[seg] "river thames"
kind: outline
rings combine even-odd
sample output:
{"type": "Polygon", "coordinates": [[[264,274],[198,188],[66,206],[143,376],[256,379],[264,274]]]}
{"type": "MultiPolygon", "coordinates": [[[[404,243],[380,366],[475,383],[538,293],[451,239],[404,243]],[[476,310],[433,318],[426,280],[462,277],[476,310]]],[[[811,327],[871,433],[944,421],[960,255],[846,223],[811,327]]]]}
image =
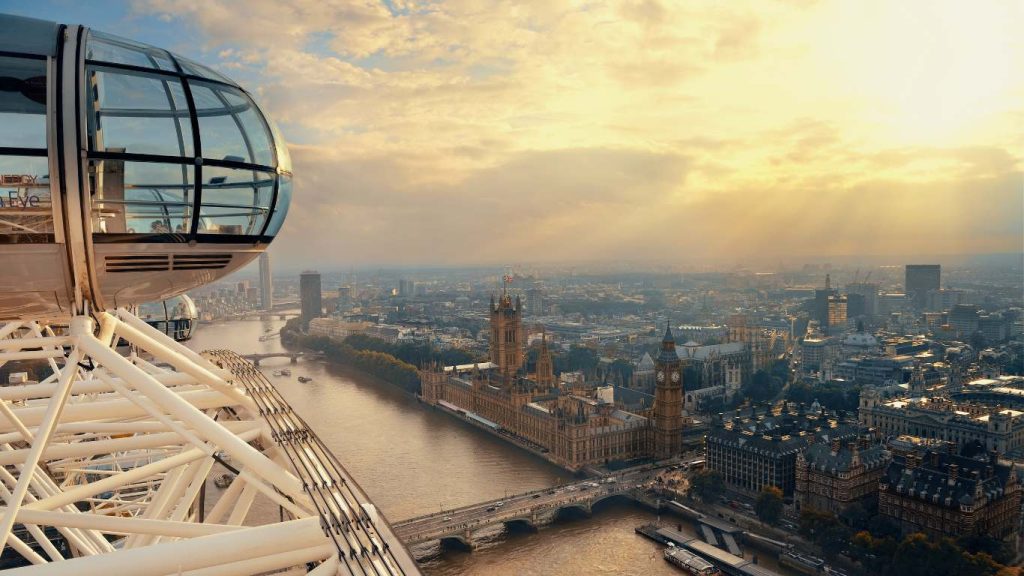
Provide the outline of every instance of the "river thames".
{"type": "MultiPolygon", "coordinates": [[[[391,522],[433,512],[550,486],[569,480],[569,473],[469,425],[419,403],[414,397],[394,386],[368,376],[315,361],[301,360],[294,366],[286,359],[265,360],[260,368],[334,453],[391,522]],[[273,376],[274,369],[291,368],[291,377],[273,376]],[[312,382],[298,383],[297,376],[311,376],[312,382]]],[[[680,574],[661,557],[662,547],[634,533],[634,527],[658,519],[652,512],[621,501],[597,505],[593,517],[561,522],[540,529],[538,533],[505,534],[496,529],[494,537],[481,539],[473,552],[424,550],[429,555],[421,564],[426,574],[533,575],[680,574]]],[[[244,320],[201,324],[188,346],[196,350],[227,348],[243,354],[283,350],[278,337],[259,342],[261,334],[276,332],[284,322],[279,320],[244,320]]],[[[675,518],[665,517],[665,522],[675,524],[675,518]]],[[[764,565],[774,568],[774,561],[764,565]]]]}

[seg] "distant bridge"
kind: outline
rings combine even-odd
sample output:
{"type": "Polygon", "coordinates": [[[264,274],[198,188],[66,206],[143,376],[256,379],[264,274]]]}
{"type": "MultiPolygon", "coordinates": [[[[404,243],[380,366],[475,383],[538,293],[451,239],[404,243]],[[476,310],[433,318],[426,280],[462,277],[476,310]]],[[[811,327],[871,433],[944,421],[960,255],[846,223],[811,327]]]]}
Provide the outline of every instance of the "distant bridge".
{"type": "Polygon", "coordinates": [[[251,354],[243,356],[245,359],[251,361],[255,366],[259,366],[261,361],[270,358],[289,358],[291,364],[296,364],[299,358],[311,355],[315,357],[319,357],[321,353],[309,353],[298,351],[293,352],[289,351],[284,351],[280,352],[275,352],[251,354]]]}
{"type": "Polygon", "coordinates": [[[409,519],[392,524],[395,534],[408,546],[439,540],[442,545],[455,543],[469,549],[474,549],[474,533],[498,525],[511,526],[516,525],[534,530],[540,526],[554,522],[564,513],[590,515],[595,504],[616,497],[626,497],[634,500],[647,501],[643,493],[646,486],[660,471],[660,467],[634,471],[601,479],[587,480],[526,493],[409,519]]]}

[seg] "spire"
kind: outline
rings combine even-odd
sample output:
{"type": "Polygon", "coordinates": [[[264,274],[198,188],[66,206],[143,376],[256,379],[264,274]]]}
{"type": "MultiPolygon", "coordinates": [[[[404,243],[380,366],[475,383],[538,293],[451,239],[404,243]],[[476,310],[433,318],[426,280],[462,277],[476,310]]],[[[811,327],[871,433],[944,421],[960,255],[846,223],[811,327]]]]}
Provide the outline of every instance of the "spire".
{"type": "Polygon", "coordinates": [[[657,359],[658,363],[673,362],[678,362],[679,360],[673,335],[671,331],[670,322],[667,321],[665,334],[662,341],[661,351],[657,359]]]}

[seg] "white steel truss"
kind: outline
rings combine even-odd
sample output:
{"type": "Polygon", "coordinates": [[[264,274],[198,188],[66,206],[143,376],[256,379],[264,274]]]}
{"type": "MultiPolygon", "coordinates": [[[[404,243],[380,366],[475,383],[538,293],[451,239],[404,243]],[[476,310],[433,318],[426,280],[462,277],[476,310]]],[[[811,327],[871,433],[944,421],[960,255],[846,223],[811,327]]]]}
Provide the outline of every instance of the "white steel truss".
{"type": "Polygon", "coordinates": [[[356,483],[260,372],[232,351],[213,351],[200,356],[123,310],[50,322],[16,321],[0,326],[0,367],[20,359],[47,363],[43,380],[0,388],[0,530],[5,556],[19,555],[32,565],[11,569],[12,574],[106,575],[355,574],[419,574],[415,562],[356,483]]]}

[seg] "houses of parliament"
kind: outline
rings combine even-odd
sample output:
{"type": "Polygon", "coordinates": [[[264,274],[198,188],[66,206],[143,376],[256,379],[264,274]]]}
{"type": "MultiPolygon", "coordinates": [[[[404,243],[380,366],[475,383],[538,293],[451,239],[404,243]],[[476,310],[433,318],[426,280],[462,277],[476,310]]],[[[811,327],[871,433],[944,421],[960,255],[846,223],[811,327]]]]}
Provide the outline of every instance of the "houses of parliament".
{"type": "Polygon", "coordinates": [[[546,339],[542,338],[534,373],[526,373],[525,337],[520,299],[505,292],[496,300],[492,297],[490,305],[490,335],[489,362],[458,366],[434,367],[421,372],[422,401],[457,413],[533,447],[554,463],[571,470],[579,470],[586,466],[651,457],[662,459],[676,455],[681,451],[683,427],[683,392],[682,369],[671,330],[667,327],[656,363],[655,403],[652,409],[639,413],[628,412],[588,394],[581,380],[557,381],[546,339]]]}

